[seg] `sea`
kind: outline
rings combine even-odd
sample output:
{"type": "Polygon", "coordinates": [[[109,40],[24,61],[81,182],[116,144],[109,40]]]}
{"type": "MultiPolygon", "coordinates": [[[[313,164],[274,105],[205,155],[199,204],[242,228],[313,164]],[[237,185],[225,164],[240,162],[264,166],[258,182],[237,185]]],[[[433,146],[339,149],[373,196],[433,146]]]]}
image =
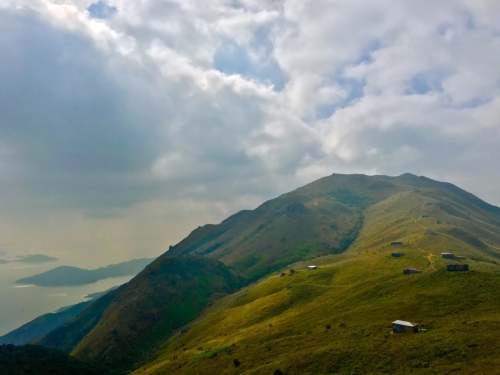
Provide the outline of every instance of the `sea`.
{"type": "Polygon", "coordinates": [[[0,336],[5,334],[40,315],[47,313],[56,311],[61,308],[86,300],[87,296],[90,294],[104,291],[127,282],[134,276],[129,276],[105,279],[94,283],[80,286],[62,287],[40,287],[32,285],[21,285],[14,283],[18,279],[40,273],[56,267],[61,264],[57,262],[52,262],[41,264],[32,264],[14,263],[0,264],[0,336]]]}

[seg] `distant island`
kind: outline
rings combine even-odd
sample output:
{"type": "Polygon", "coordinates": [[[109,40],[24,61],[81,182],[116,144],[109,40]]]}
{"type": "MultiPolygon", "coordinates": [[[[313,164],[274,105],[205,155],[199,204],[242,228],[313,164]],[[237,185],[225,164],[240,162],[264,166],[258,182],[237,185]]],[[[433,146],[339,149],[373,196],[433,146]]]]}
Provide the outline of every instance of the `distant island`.
{"type": "MultiPolygon", "coordinates": [[[[0,259],[0,264],[5,264],[17,262],[21,263],[32,264],[39,264],[57,261],[58,258],[50,256],[43,254],[30,254],[28,255],[18,256],[14,258],[6,258],[0,259]]],[[[5,252],[1,252],[0,255],[6,256],[5,252]]]]}
{"type": "Polygon", "coordinates": [[[15,262],[19,262],[33,264],[38,264],[42,263],[53,262],[58,260],[58,258],[42,254],[30,254],[32,255],[18,256],[15,260],[15,262]]]}
{"type": "Polygon", "coordinates": [[[144,269],[152,260],[151,258],[141,258],[132,260],[95,269],[84,269],[72,266],[60,266],[45,272],[17,280],[16,284],[29,284],[46,287],[69,286],[77,286],[92,283],[107,278],[131,275],[135,275],[144,269]]]}

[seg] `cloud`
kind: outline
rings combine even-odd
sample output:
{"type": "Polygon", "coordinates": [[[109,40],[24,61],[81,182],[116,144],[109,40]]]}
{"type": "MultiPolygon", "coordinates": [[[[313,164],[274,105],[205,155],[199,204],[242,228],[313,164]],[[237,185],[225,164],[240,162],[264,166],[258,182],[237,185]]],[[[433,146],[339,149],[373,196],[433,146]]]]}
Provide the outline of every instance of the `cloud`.
{"type": "Polygon", "coordinates": [[[125,187],[132,195],[140,183],[135,177],[150,165],[158,148],[158,123],[149,117],[160,105],[151,95],[148,101],[145,97],[148,85],[137,77],[124,85],[121,75],[132,74],[128,67],[110,61],[111,56],[95,47],[91,40],[81,35],[46,24],[36,14],[3,13],[1,22],[9,34],[9,38],[2,38],[0,44],[3,51],[3,68],[0,74],[3,88],[0,100],[0,107],[3,114],[0,124],[0,137],[8,151],[3,178],[8,181],[15,181],[43,199],[48,195],[71,203],[88,205],[95,198],[100,205],[104,196],[109,196],[111,205],[114,199],[128,199],[120,196],[121,188],[112,194],[111,190],[128,181],[133,185],[125,187]]]}
{"type": "MultiPolygon", "coordinates": [[[[120,220],[131,214],[159,219],[152,202],[174,215],[184,216],[184,231],[199,220],[226,214],[332,172],[401,173],[409,171],[453,181],[498,204],[500,178],[495,161],[499,158],[500,122],[500,50],[499,7],[495,1],[445,0],[431,6],[420,2],[340,0],[299,1],[218,0],[203,4],[198,1],[64,0],[5,0],[0,3],[0,82],[0,181],[3,187],[0,202],[10,210],[28,216],[37,212],[61,212],[61,218],[79,211],[93,221],[112,216],[120,220]],[[207,215],[211,206],[216,216],[207,215]]],[[[113,224],[113,228],[133,228],[131,224],[113,224]]]]}
{"type": "Polygon", "coordinates": [[[315,134],[306,125],[284,110],[271,86],[237,74],[226,74],[170,47],[160,38],[132,41],[138,46],[124,56],[122,30],[95,33],[94,21],[78,13],[77,8],[64,10],[76,19],[57,18],[47,22],[37,10],[26,9],[2,12],[2,21],[10,36],[1,40],[0,48],[6,52],[3,65],[16,68],[3,70],[2,80],[6,89],[0,101],[2,112],[1,137],[9,152],[4,160],[7,170],[3,176],[6,181],[26,186],[26,199],[38,199],[64,207],[105,210],[126,206],[163,195],[172,198],[183,195],[187,182],[203,192],[218,191],[231,180],[238,181],[247,176],[247,182],[234,185],[234,194],[246,194],[250,185],[259,192],[275,190],[260,183],[264,175],[293,174],[294,163],[314,145],[315,134]],[[76,21],[83,23],[75,30],[76,21]],[[288,139],[286,146],[280,142],[288,139]]]}

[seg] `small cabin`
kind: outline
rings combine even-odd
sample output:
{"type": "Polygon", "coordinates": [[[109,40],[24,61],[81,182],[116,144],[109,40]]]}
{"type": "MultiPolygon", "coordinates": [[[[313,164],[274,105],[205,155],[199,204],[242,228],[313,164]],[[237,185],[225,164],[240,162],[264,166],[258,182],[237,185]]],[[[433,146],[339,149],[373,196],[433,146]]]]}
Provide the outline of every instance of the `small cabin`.
{"type": "Polygon", "coordinates": [[[398,252],[395,252],[391,253],[391,256],[394,257],[400,257],[404,255],[403,253],[398,252]]]}
{"type": "Polygon", "coordinates": [[[309,265],[306,267],[310,270],[316,270],[317,268],[317,266],[315,265],[309,265]]]}
{"type": "Polygon", "coordinates": [[[392,329],[394,333],[399,333],[412,332],[417,333],[418,331],[418,325],[407,321],[399,320],[395,320],[397,321],[392,322],[392,329]]]}
{"type": "Polygon", "coordinates": [[[409,267],[411,268],[406,268],[403,270],[403,274],[407,275],[412,274],[420,273],[421,271],[415,268],[409,267]]]}
{"type": "Polygon", "coordinates": [[[469,265],[467,264],[451,264],[447,265],[447,271],[456,272],[465,272],[469,271],[469,265]]]}
{"type": "Polygon", "coordinates": [[[401,241],[393,241],[392,243],[391,241],[391,246],[394,247],[399,247],[403,245],[403,242],[401,241]]]}
{"type": "Polygon", "coordinates": [[[455,254],[451,252],[442,252],[441,255],[442,258],[449,259],[453,259],[455,258],[455,254]]]}

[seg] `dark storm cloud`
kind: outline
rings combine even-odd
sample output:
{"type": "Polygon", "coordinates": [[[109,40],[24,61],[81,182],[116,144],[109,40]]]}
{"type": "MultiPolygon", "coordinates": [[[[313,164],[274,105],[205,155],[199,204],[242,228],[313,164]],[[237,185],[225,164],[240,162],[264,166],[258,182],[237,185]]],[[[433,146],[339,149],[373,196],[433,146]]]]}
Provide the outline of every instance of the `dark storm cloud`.
{"type": "Polygon", "coordinates": [[[35,194],[60,196],[64,201],[83,200],[87,204],[94,199],[97,206],[105,200],[111,204],[132,199],[141,192],[133,191],[145,186],[138,178],[150,165],[159,151],[161,141],[158,120],[150,117],[162,103],[155,103],[155,97],[145,98],[143,82],[134,86],[130,79],[125,86],[120,75],[137,74],[126,69],[109,63],[105,54],[97,49],[89,39],[47,24],[32,13],[2,12],[0,16],[2,61],[0,72],[2,87],[0,94],[0,141],[8,151],[8,157],[4,164],[4,178],[14,178],[35,194]],[[131,198],[122,197],[125,189],[131,198]]]}
{"type": "MultiPolygon", "coordinates": [[[[6,151],[2,156],[3,180],[15,188],[19,199],[33,201],[39,205],[80,208],[90,212],[122,207],[158,196],[178,197],[190,193],[204,198],[237,194],[249,189],[259,193],[273,191],[260,182],[263,161],[250,153],[247,145],[259,132],[265,122],[266,103],[254,95],[237,94],[233,89],[223,87],[214,93],[201,90],[188,82],[162,80],[161,71],[147,62],[139,63],[125,59],[96,46],[94,41],[85,35],[50,24],[33,12],[25,11],[5,11],[0,14],[1,35],[0,50],[4,51],[0,71],[2,90],[0,94],[0,141],[6,151]]],[[[302,146],[296,151],[300,160],[302,146]]]]}

